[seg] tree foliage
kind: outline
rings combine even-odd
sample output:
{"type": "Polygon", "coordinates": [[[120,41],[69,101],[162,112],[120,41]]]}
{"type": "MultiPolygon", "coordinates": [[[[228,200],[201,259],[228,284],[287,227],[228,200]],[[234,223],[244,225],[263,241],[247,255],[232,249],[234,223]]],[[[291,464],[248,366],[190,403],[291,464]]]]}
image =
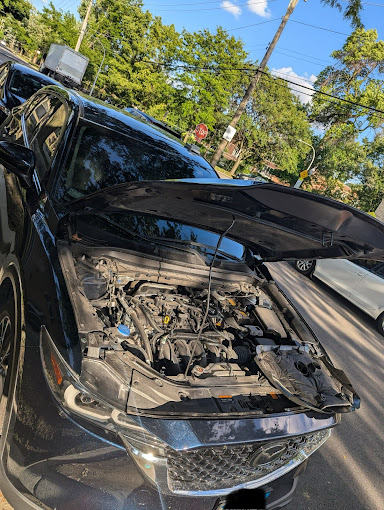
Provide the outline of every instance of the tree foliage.
{"type": "Polygon", "coordinates": [[[234,142],[238,144],[240,152],[237,164],[246,163],[259,168],[263,166],[266,161],[270,161],[282,169],[280,173],[286,179],[288,174],[292,174],[293,178],[297,178],[299,161],[303,159],[310,149],[306,145],[299,142],[300,139],[310,143],[311,139],[311,131],[305,109],[298,99],[294,96],[285,83],[268,75],[264,75],[260,81],[248,105],[245,113],[240,120],[234,142]]]}
{"type": "Polygon", "coordinates": [[[351,22],[352,26],[356,28],[362,27],[362,24],[360,14],[363,8],[363,4],[362,0],[348,0],[348,3],[343,3],[338,0],[321,0],[321,4],[328,5],[337,9],[341,12],[343,12],[343,17],[351,22]]]}
{"type": "Polygon", "coordinates": [[[242,41],[230,35],[219,26],[214,34],[206,30],[191,33],[184,30],[181,35],[180,42],[176,55],[175,66],[171,76],[173,84],[173,105],[172,120],[177,124],[185,128],[204,122],[211,130],[222,117],[223,113],[243,89],[246,79],[243,72],[235,70],[246,65],[247,54],[244,49],[242,41]]]}
{"type": "Polygon", "coordinates": [[[14,18],[14,20],[21,22],[26,18],[28,18],[30,14],[32,8],[32,4],[27,0],[0,0],[0,11],[6,15],[8,15],[14,18]]]}
{"type": "MultiPolygon", "coordinates": [[[[314,87],[318,90],[349,101],[345,102],[331,99],[318,94],[313,97],[309,118],[323,128],[323,135],[316,140],[316,166],[325,183],[321,190],[324,194],[339,196],[338,183],[350,180],[355,183],[359,180],[364,183],[370,183],[372,193],[377,193],[378,187],[372,182],[378,176],[382,161],[379,155],[384,146],[379,142],[384,125],[384,116],[374,110],[384,110],[384,95],[382,74],[384,70],[384,42],[377,39],[377,31],[358,28],[349,36],[341,49],[333,52],[332,56],[335,60],[335,65],[326,67],[319,75],[314,87]]],[[[362,201],[360,207],[365,208],[375,200],[362,201]]],[[[354,185],[354,191],[359,190],[354,185]]],[[[357,195],[362,198],[362,192],[357,195]]]]}

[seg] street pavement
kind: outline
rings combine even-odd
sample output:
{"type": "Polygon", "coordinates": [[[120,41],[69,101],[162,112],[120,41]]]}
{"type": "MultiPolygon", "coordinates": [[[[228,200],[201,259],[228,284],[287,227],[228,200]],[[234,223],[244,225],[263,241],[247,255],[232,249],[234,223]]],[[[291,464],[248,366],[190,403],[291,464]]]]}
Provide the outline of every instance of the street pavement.
{"type": "Polygon", "coordinates": [[[375,322],[362,312],[318,280],[312,281],[298,273],[286,262],[267,264],[277,283],[300,311],[324,346],[336,367],[345,371],[361,399],[361,407],[358,411],[342,416],[341,424],[335,428],[329,440],[310,458],[307,470],[300,478],[297,491],[291,504],[285,510],[320,510],[324,509],[351,510],[384,510],[384,338],[375,330],[375,322]]]}
{"type": "Polygon", "coordinates": [[[18,57],[7,48],[4,46],[0,45],[0,65],[6,61],[9,60],[17,61],[18,62],[25,65],[29,65],[24,61],[20,58],[18,57]]]}

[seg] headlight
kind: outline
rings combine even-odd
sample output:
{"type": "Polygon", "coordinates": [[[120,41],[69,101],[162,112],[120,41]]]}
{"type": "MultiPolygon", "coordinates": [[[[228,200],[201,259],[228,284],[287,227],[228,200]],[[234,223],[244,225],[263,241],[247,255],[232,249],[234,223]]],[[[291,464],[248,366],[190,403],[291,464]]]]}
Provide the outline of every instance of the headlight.
{"type": "Polygon", "coordinates": [[[73,371],[65,361],[53,342],[46,329],[42,327],[40,342],[41,357],[45,376],[49,386],[60,405],[73,417],[77,416],[87,421],[94,426],[99,427],[102,436],[102,431],[111,432],[118,436],[139,467],[151,480],[155,481],[155,475],[154,464],[165,464],[165,450],[168,446],[150,433],[127,415],[101,399],[82,384],[77,373],[73,371]]]}

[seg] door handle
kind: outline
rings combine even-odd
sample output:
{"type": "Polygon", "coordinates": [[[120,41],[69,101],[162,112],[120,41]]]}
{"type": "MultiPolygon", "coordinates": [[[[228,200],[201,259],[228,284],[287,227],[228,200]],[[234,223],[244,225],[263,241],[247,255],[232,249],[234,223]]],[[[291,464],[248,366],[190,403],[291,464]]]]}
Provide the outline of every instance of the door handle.
{"type": "Polygon", "coordinates": [[[358,277],[359,276],[363,276],[363,274],[361,273],[356,273],[358,277]]]}

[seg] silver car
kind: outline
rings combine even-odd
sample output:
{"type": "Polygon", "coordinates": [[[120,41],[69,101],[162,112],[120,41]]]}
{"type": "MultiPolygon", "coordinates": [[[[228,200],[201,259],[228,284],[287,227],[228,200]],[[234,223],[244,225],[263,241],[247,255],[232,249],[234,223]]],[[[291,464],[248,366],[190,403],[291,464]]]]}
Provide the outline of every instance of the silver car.
{"type": "Polygon", "coordinates": [[[379,332],[384,336],[384,262],[363,259],[355,260],[326,259],[322,260],[303,260],[295,260],[295,266],[298,271],[307,276],[315,276],[351,302],[370,316],[376,320],[379,332]]]}

